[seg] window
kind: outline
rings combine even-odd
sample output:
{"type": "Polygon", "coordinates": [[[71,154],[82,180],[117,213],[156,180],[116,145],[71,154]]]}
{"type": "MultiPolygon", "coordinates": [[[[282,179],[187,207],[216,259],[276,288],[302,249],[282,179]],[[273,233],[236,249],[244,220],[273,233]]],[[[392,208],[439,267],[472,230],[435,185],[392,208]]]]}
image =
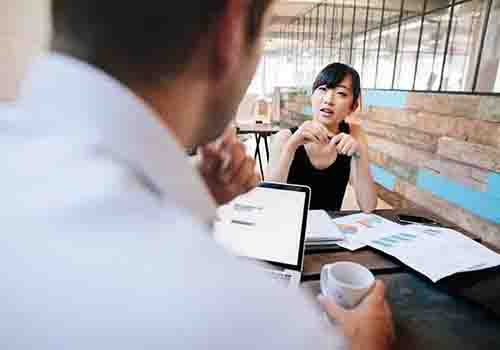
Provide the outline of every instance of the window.
{"type": "Polygon", "coordinates": [[[334,0],[317,4],[280,29],[282,49],[277,51],[283,58],[276,60],[276,66],[292,61],[295,68],[293,81],[295,86],[309,86],[319,70],[329,63],[337,61],[351,65],[360,73],[364,88],[485,93],[500,93],[500,0],[334,0]]]}

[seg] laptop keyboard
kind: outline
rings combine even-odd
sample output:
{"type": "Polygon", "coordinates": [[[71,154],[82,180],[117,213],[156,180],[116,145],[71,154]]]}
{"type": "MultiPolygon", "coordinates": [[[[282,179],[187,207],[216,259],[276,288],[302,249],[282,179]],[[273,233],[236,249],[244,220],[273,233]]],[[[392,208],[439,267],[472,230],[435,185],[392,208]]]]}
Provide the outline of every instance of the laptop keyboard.
{"type": "Polygon", "coordinates": [[[283,272],[274,270],[268,270],[268,272],[272,279],[278,283],[285,286],[288,286],[290,282],[292,276],[288,273],[283,272]]]}

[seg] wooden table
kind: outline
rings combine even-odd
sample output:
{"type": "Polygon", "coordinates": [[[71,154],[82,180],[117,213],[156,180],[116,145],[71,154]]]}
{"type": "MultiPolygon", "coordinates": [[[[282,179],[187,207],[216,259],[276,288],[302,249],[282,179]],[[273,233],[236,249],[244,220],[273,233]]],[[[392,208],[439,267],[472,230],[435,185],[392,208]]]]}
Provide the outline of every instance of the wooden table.
{"type": "MultiPolygon", "coordinates": [[[[353,253],[339,247],[327,252],[306,252],[303,278],[305,290],[315,295],[319,294],[319,273],[322,265],[338,261],[352,261],[360,263],[367,267],[379,278],[385,282],[387,289],[387,298],[392,309],[398,338],[395,349],[500,349],[500,268],[495,268],[484,271],[463,273],[448,277],[436,283],[432,283],[429,279],[405,266],[394,258],[370,248],[365,248],[353,253]]],[[[458,230],[474,239],[479,240],[477,237],[456,227],[453,223],[447,222],[422,211],[396,210],[381,210],[374,213],[396,222],[398,212],[430,217],[444,226],[458,230]]],[[[353,213],[353,212],[329,213],[335,217],[353,213]]]]}
{"type": "Polygon", "coordinates": [[[262,178],[264,181],[264,174],[259,145],[262,138],[265,146],[267,160],[269,163],[269,150],[268,137],[280,131],[281,130],[280,126],[273,124],[266,124],[255,123],[251,124],[236,124],[236,130],[237,134],[254,134],[256,141],[256,148],[254,158],[258,161],[262,178]]]}

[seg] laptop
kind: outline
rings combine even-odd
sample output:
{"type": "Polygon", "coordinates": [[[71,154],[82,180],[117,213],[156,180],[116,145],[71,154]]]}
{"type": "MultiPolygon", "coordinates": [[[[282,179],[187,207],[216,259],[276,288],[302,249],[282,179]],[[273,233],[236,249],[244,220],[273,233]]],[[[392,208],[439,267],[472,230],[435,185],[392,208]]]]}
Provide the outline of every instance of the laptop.
{"type": "Polygon", "coordinates": [[[280,281],[285,285],[294,286],[299,286],[303,265],[307,218],[310,199],[310,188],[305,186],[268,182],[262,182],[259,186],[247,193],[238,197],[218,210],[219,220],[215,223],[214,236],[217,242],[236,255],[244,258],[263,263],[273,279],[280,281]]]}

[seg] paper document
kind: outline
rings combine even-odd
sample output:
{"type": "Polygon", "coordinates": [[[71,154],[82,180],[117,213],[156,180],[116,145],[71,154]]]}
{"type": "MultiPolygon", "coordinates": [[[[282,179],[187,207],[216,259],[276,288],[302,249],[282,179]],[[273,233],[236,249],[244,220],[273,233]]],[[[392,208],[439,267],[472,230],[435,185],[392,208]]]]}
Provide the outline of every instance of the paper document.
{"type": "Polygon", "coordinates": [[[352,251],[365,247],[375,234],[390,232],[403,226],[383,218],[374,214],[359,213],[338,218],[333,220],[337,226],[344,235],[344,240],[337,245],[352,251]]]}
{"type": "Polygon", "coordinates": [[[315,241],[317,242],[322,241],[326,241],[326,242],[343,240],[344,236],[341,231],[340,231],[326,211],[322,210],[309,210],[308,215],[307,224],[306,239],[308,242],[315,241]]]}
{"type": "Polygon", "coordinates": [[[450,229],[432,226],[416,225],[407,225],[395,230],[375,233],[367,245],[395,257],[405,264],[426,276],[434,282],[456,273],[479,270],[500,265],[500,255],[458,232],[450,229]]]}

